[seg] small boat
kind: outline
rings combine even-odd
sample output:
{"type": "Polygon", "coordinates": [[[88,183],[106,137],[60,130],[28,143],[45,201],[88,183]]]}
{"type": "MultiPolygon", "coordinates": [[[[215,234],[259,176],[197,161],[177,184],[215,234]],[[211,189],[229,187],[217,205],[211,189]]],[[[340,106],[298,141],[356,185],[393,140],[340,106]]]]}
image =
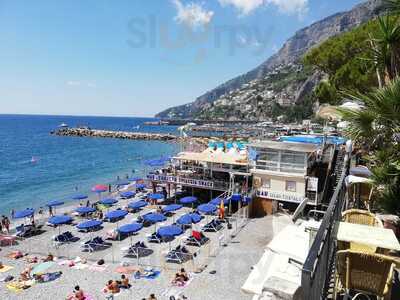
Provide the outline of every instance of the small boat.
{"type": "Polygon", "coordinates": [[[65,128],[69,127],[68,124],[64,123],[62,123],[57,127],[61,128],[65,128]]]}
{"type": "Polygon", "coordinates": [[[138,129],[136,130],[140,129],[140,125],[136,125],[138,126],[133,126],[133,129],[138,129]]]}
{"type": "Polygon", "coordinates": [[[30,162],[33,164],[38,162],[38,159],[35,157],[33,155],[30,162]]]}

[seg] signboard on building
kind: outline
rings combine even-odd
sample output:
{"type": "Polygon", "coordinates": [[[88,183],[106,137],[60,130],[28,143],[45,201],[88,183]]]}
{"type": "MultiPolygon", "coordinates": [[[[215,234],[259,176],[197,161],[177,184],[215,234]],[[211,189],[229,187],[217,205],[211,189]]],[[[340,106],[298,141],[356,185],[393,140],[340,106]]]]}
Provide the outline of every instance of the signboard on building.
{"type": "Polygon", "coordinates": [[[272,191],[264,189],[259,189],[257,192],[257,196],[274,200],[290,202],[298,203],[302,202],[305,198],[304,196],[296,193],[281,191],[272,191]]]}
{"type": "Polygon", "coordinates": [[[307,185],[307,189],[308,191],[312,191],[317,192],[318,190],[318,178],[314,177],[308,177],[307,185]]]}

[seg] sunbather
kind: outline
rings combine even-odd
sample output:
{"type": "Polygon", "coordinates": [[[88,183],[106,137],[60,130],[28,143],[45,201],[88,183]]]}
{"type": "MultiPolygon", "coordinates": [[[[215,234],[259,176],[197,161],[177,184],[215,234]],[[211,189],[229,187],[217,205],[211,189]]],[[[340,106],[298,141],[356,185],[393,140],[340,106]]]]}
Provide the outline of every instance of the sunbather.
{"type": "Polygon", "coordinates": [[[149,300],[157,300],[157,299],[154,294],[151,294],[148,299],[149,300]]]}
{"type": "Polygon", "coordinates": [[[62,275],[62,272],[60,271],[58,272],[49,273],[41,274],[35,274],[34,277],[35,281],[40,283],[44,283],[55,280],[58,278],[62,275]]]}
{"type": "Polygon", "coordinates": [[[0,260],[0,270],[4,268],[4,266],[0,260]]]}
{"type": "Polygon", "coordinates": [[[124,274],[122,275],[121,276],[121,282],[119,286],[120,288],[125,289],[129,289],[131,286],[129,282],[128,276],[127,278],[124,274]]]}
{"type": "Polygon", "coordinates": [[[77,284],[77,287],[76,285],[72,294],[65,299],[69,300],[85,300],[85,296],[83,291],[77,284]]]}
{"type": "Polygon", "coordinates": [[[54,260],[54,257],[50,252],[47,257],[43,259],[43,262],[49,262],[54,260]]]}
{"type": "Polygon", "coordinates": [[[120,292],[120,288],[117,282],[112,280],[109,280],[105,288],[104,287],[104,292],[110,292],[108,293],[116,294],[120,292]]]}
{"type": "Polygon", "coordinates": [[[20,281],[27,281],[31,279],[32,279],[30,273],[31,275],[32,267],[30,266],[25,269],[25,270],[20,273],[20,281]]]}

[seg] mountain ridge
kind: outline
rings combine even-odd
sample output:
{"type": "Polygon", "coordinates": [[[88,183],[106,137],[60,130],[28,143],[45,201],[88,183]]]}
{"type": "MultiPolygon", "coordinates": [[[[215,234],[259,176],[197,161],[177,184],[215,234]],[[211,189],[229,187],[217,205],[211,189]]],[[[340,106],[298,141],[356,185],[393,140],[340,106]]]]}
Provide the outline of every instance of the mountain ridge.
{"type": "MultiPolygon", "coordinates": [[[[213,115],[207,113],[207,110],[213,107],[213,103],[220,99],[229,99],[228,95],[234,91],[239,90],[251,82],[263,79],[283,68],[297,64],[302,56],[311,48],[336,35],[347,31],[371,19],[379,14],[382,0],[370,0],[357,5],[354,8],[348,11],[336,13],[312,24],[295,32],[293,36],[287,40],[279,51],[271,56],[263,63],[249,71],[223,83],[211,90],[198,97],[195,101],[179,106],[169,108],[157,114],[156,117],[167,119],[181,119],[200,118],[204,119],[213,115]]],[[[301,93],[299,90],[293,91],[292,87],[286,89],[283,97],[288,97],[285,92],[301,93]]],[[[303,82],[296,82],[297,89],[308,81],[307,80],[303,82]]],[[[278,93],[273,95],[273,99],[283,96],[278,93]]],[[[291,103],[298,101],[298,97],[293,97],[296,98],[291,103]]],[[[247,97],[243,104],[249,103],[247,97]]],[[[315,73],[309,75],[315,77],[315,73]]],[[[265,88],[270,88],[270,86],[263,86],[265,88]]],[[[308,89],[314,87],[309,85],[308,89]]],[[[257,91],[260,92],[259,85],[257,91]]]]}

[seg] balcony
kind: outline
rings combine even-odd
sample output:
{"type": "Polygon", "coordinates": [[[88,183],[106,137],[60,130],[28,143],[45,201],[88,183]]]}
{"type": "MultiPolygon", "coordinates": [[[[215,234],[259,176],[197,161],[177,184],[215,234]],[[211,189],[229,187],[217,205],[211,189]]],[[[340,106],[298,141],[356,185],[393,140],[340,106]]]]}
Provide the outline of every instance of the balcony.
{"type": "Polygon", "coordinates": [[[163,183],[176,184],[193,187],[216,190],[220,191],[224,191],[228,190],[229,186],[229,182],[213,180],[202,179],[195,175],[178,176],[172,175],[157,175],[151,174],[146,176],[150,181],[155,181],[163,183]]]}

